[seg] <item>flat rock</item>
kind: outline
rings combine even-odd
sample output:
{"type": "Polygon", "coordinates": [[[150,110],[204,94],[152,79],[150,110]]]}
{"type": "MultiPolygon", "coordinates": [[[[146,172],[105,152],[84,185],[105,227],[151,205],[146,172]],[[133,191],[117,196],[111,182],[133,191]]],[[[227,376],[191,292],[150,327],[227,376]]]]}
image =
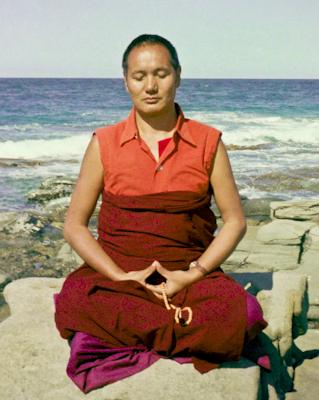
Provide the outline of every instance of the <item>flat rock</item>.
{"type": "Polygon", "coordinates": [[[309,221],[319,222],[319,200],[302,200],[300,201],[290,200],[287,201],[275,201],[270,203],[270,214],[272,219],[278,218],[279,219],[290,219],[304,221],[308,220],[309,221]]]}
{"type": "MultiPolygon", "coordinates": [[[[53,294],[60,291],[64,278],[25,278],[9,283],[4,290],[4,296],[10,307],[11,315],[0,324],[0,343],[2,351],[2,362],[0,366],[0,391],[3,399],[26,400],[51,400],[61,399],[65,400],[88,399],[102,400],[173,399],[181,396],[191,400],[225,400],[257,400],[260,387],[260,369],[244,358],[238,362],[224,363],[222,368],[203,374],[198,373],[191,364],[180,365],[173,360],[161,359],[141,372],[85,395],[81,392],[67,376],[65,371],[69,356],[69,347],[66,340],[60,337],[54,322],[54,313],[53,294]],[[243,391],[243,381],[245,386],[243,391]]],[[[275,272],[273,276],[272,289],[262,290],[257,295],[269,325],[264,331],[286,358],[294,337],[304,333],[304,318],[305,306],[304,299],[306,287],[306,277],[292,272],[275,272]],[[291,334],[294,329],[295,335],[291,334]]],[[[269,385],[269,400],[276,400],[277,396],[269,385]]]]}
{"type": "MultiPolygon", "coordinates": [[[[300,239],[295,233],[294,240],[296,244],[287,246],[284,240],[279,240],[279,235],[277,234],[276,240],[262,242],[264,241],[258,239],[266,238],[266,233],[268,238],[273,237],[268,235],[269,225],[273,226],[273,222],[258,226],[248,226],[247,231],[243,239],[240,241],[235,250],[227,259],[223,264],[224,271],[269,271],[292,270],[298,267],[298,263],[300,252],[300,239]]],[[[303,225],[301,230],[303,234],[308,226],[303,225]]],[[[286,221],[279,221],[279,226],[283,223],[284,225],[286,221]]],[[[288,221],[293,223],[295,221],[288,221]]]]}
{"type": "Polygon", "coordinates": [[[310,229],[314,224],[314,223],[306,221],[280,220],[276,219],[271,222],[260,227],[257,233],[256,238],[258,241],[267,244],[295,245],[300,245],[302,240],[304,236],[310,229]]]}
{"type": "Polygon", "coordinates": [[[244,359],[238,362],[224,364],[224,367],[202,375],[195,370],[192,364],[178,364],[174,360],[162,359],[156,362],[148,368],[139,373],[85,395],[79,390],[67,376],[65,371],[69,355],[69,347],[66,341],[60,337],[54,323],[54,316],[53,293],[59,292],[64,279],[46,278],[25,278],[13,282],[6,286],[4,293],[6,300],[10,306],[11,316],[0,324],[0,340],[2,360],[0,367],[0,392],[3,399],[26,400],[55,400],[59,399],[68,400],[84,399],[105,400],[135,400],[139,399],[148,400],[165,400],[183,397],[190,400],[225,400],[257,400],[260,371],[258,367],[244,359]],[[243,391],[243,381],[245,386],[243,391]]]}
{"type": "Polygon", "coordinates": [[[289,246],[277,244],[268,245],[266,244],[262,244],[257,242],[254,247],[252,251],[248,256],[246,262],[255,266],[260,270],[276,271],[285,270],[292,270],[298,268],[298,262],[300,250],[299,246],[289,246]]]}

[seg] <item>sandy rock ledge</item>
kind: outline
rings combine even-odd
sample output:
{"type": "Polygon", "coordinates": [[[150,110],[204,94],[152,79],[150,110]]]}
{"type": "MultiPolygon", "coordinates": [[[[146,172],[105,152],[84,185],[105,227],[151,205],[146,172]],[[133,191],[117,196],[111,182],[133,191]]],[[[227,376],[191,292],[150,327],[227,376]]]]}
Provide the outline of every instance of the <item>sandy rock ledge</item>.
{"type": "MultiPolygon", "coordinates": [[[[171,400],[182,397],[189,400],[260,400],[261,371],[257,366],[245,359],[238,362],[226,363],[221,368],[202,375],[190,364],[181,365],[172,360],[161,359],[145,370],[132,376],[85,395],[68,378],[65,371],[69,355],[69,347],[66,341],[60,338],[54,323],[54,313],[53,294],[59,291],[65,278],[33,278],[20,279],[12,282],[5,287],[4,294],[12,315],[0,324],[0,343],[2,351],[2,362],[0,366],[0,388],[1,398],[8,400],[70,400],[83,399],[106,400],[163,400],[171,400]]],[[[290,284],[282,295],[263,290],[259,295],[267,316],[273,320],[268,329],[270,338],[282,348],[283,353],[287,354],[292,341],[291,320],[297,320],[302,313],[302,300],[305,289],[305,277],[291,276],[290,284]],[[273,308],[277,301],[281,301],[285,297],[289,300],[275,312],[273,308]],[[286,315],[284,324],[282,312],[286,315]]],[[[283,290],[284,277],[281,272],[274,280],[274,290],[283,290]]],[[[276,400],[277,396],[273,388],[269,385],[269,400],[276,400]]]]}
{"type": "Polygon", "coordinates": [[[246,360],[235,363],[224,364],[224,368],[201,375],[195,370],[191,364],[181,365],[172,360],[161,359],[145,370],[139,373],[108,386],[85,395],[72,383],[66,375],[65,370],[69,355],[69,347],[66,341],[60,338],[54,324],[54,308],[52,295],[61,289],[63,279],[45,278],[25,278],[13,282],[5,287],[5,297],[10,307],[12,315],[0,324],[0,342],[2,350],[2,362],[0,368],[0,388],[1,398],[8,400],[64,400],[87,399],[102,400],[169,399],[174,399],[181,396],[191,400],[211,399],[216,400],[228,399],[241,400],[257,399],[260,372],[258,367],[246,360]],[[242,382],[245,382],[245,389],[243,393],[242,382]]]}

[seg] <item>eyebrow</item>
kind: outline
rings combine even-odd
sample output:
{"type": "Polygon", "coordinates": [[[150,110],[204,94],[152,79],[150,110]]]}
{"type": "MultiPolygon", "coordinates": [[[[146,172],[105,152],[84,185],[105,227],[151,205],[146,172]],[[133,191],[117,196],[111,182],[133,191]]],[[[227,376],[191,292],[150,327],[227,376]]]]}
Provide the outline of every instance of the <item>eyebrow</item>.
{"type": "MultiPolygon", "coordinates": [[[[160,71],[164,71],[169,72],[169,69],[165,67],[160,67],[158,68],[157,68],[154,70],[155,72],[160,71]]],[[[135,70],[137,71],[133,71],[132,74],[139,73],[143,73],[146,71],[144,70],[135,70]]]]}

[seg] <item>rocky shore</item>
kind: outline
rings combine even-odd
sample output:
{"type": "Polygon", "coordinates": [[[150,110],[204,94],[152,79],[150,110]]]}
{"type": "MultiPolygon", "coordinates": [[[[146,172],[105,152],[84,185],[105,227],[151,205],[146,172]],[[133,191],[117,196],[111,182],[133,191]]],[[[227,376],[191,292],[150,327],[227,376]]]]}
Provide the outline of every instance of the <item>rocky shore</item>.
{"type": "MultiPolygon", "coordinates": [[[[278,349],[285,367],[285,375],[273,375],[270,381],[265,383],[265,376],[253,365],[237,364],[205,377],[205,391],[201,377],[195,376],[191,367],[187,371],[188,376],[203,392],[203,398],[207,398],[207,387],[214,387],[215,395],[214,400],[224,398],[225,393],[229,393],[229,399],[240,391],[242,380],[250,374],[249,385],[238,399],[283,398],[311,400],[316,392],[316,372],[319,366],[319,357],[303,361],[302,357],[315,349],[319,350],[319,274],[317,268],[317,260],[319,256],[319,201],[274,201],[271,197],[252,200],[241,198],[248,224],[247,233],[234,252],[222,266],[227,273],[251,273],[271,275],[272,287],[266,288],[264,282],[253,281],[251,289],[256,293],[269,325],[265,331],[273,349],[278,349]],[[287,386],[293,382],[295,391],[279,397],[275,389],[277,379],[287,381],[287,386]],[[260,397],[260,388],[266,386],[269,397],[260,397]],[[296,357],[300,357],[300,368],[292,367],[296,357]],[[309,391],[309,384],[315,389],[309,391]]],[[[42,374],[43,386],[36,384],[33,398],[56,398],[56,387],[63,383],[63,398],[82,398],[79,393],[75,396],[74,388],[63,373],[68,356],[68,347],[58,336],[53,325],[52,294],[60,289],[64,277],[83,262],[63,238],[63,227],[65,215],[75,183],[73,179],[57,176],[43,181],[39,188],[27,194],[31,208],[18,212],[13,211],[0,213],[0,239],[2,256],[0,262],[0,317],[3,346],[10,348],[21,342],[20,352],[7,354],[28,375],[23,359],[31,360],[30,371],[54,368],[51,376],[59,385],[53,384],[51,393],[47,392],[47,377],[42,374]],[[38,332],[38,326],[31,333],[30,312],[33,308],[38,322],[46,332],[46,340],[38,332]],[[30,331],[27,336],[16,336],[15,332],[21,326],[30,331]],[[48,352],[55,360],[55,364],[49,366],[46,357],[48,352]],[[55,359],[55,353],[63,354],[63,358],[55,359]]],[[[164,360],[145,372],[155,384],[159,375],[163,377],[167,368],[171,368],[174,376],[180,375],[181,368],[164,360]]],[[[89,398],[103,398],[104,394],[112,393],[111,399],[124,398],[129,382],[124,381],[106,388],[89,398]]],[[[96,209],[91,218],[89,226],[93,236],[97,237],[97,218],[101,199],[99,199],[96,209]]],[[[137,374],[129,381],[139,390],[144,374],[137,374]]],[[[216,206],[212,204],[220,229],[222,222],[216,206]]],[[[2,389],[12,394],[12,385],[5,384],[2,389]]],[[[181,375],[180,382],[187,386],[187,380],[181,375]]],[[[18,391],[16,399],[26,399],[18,391]]]]}
{"type": "MultiPolygon", "coordinates": [[[[76,268],[79,263],[79,259],[65,241],[63,237],[63,228],[65,215],[76,180],[59,177],[45,179],[38,189],[32,191],[27,195],[31,207],[22,211],[12,211],[0,213],[0,239],[2,256],[0,260],[0,320],[6,318],[9,312],[2,295],[3,288],[10,282],[24,277],[63,277],[76,268]]],[[[90,229],[96,236],[97,208],[90,221],[90,229]]]]}

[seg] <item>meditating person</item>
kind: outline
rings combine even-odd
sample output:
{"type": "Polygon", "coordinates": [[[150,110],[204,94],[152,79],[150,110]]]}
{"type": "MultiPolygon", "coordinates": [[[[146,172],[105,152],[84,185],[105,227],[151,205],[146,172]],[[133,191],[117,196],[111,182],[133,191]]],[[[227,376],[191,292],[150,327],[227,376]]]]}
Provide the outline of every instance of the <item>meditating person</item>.
{"type": "Polygon", "coordinates": [[[222,270],[221,265],[231,254],[246,232],[246,223],[240,199],[221,132],[214,127],[186,117],[174,98],[181,79],[181,69],[176,50],[170,42],[161,36],[144,34],[134,39],[124,52],[122,63],[125,87],[132,100],[132,108],[127,118],[115,124],[95,129],[84,155],[78,179],[65,220],[64,238],[85,262],[66,277],[61,292],[55,295],[55,321],[61,337],[69,341],[71,352],[67,373],[84,392],[140,371],[161,357],[171,358],[179,362],[191,362],[200,373],[207,372],[225,361],[238,360],[258,333],[267,326],[258,303],[242,286],[222,270]],[[102,199],[98,223],[98,237],[96,240],[87,227],[101,192],[102,199]],[[212,195],[221,214],[223,225],[218,230],[215,216],[210,207],[212,195]],[[94,363],[85,364],[84,353],[97,355],[94,363]],[[123,356],[127,356],[126,371],[123,365],[123,356]],[[114,367],[116,359],[121,361],[114,367]]]}

